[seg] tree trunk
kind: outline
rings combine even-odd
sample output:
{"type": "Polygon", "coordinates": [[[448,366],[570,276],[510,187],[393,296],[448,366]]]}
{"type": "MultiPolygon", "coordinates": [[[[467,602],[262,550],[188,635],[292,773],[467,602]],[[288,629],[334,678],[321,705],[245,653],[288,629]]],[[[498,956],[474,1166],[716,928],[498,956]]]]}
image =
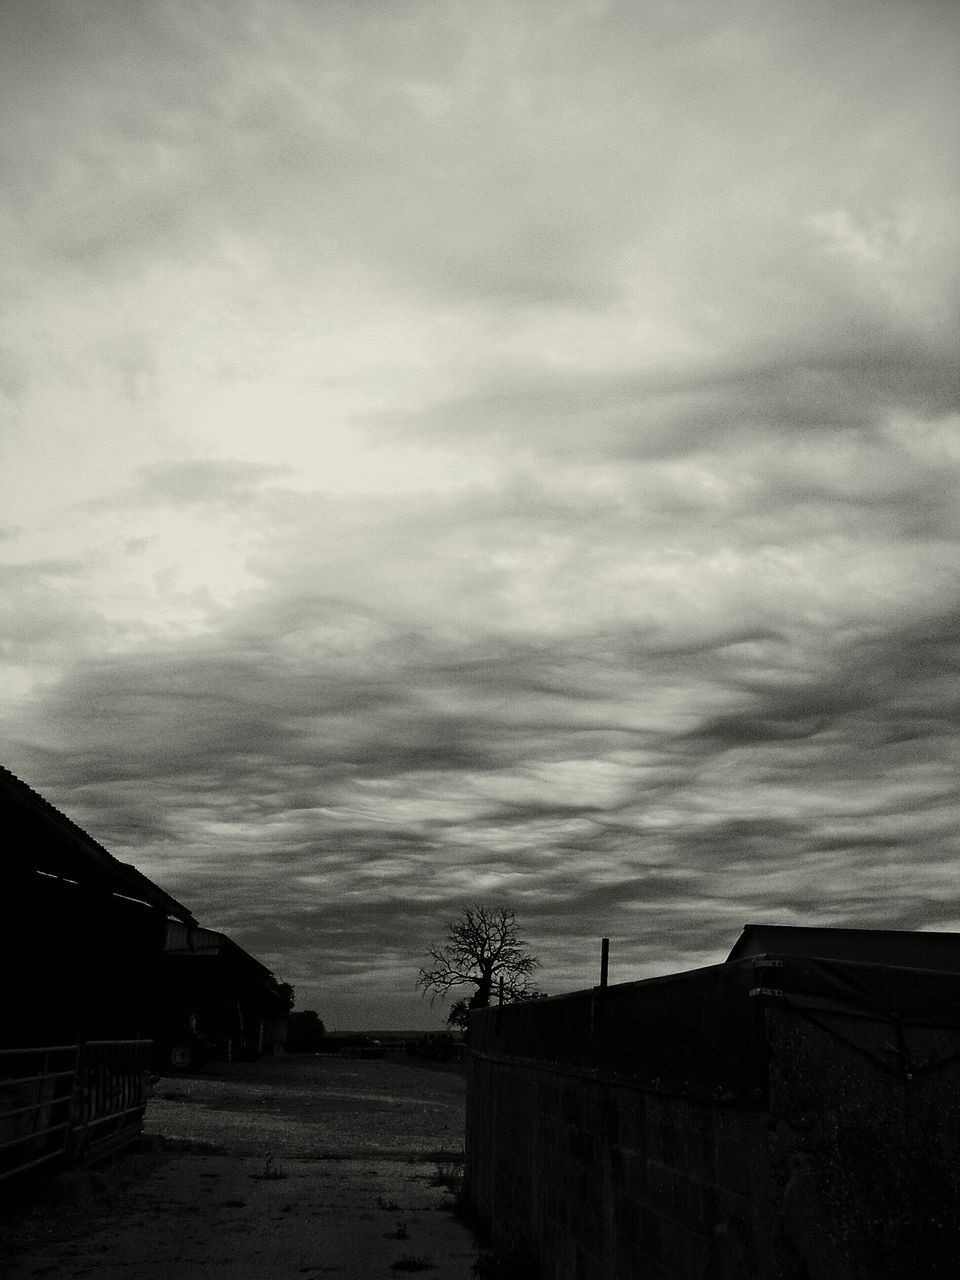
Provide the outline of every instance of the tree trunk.
{"type": "Polygon", "coordinates": [[[484,973],[477,981],[477,990],[470,1000],[469,1005],[470,1009],[489,1007],[493,984],[493,977],[492,973],[484,973]]]}

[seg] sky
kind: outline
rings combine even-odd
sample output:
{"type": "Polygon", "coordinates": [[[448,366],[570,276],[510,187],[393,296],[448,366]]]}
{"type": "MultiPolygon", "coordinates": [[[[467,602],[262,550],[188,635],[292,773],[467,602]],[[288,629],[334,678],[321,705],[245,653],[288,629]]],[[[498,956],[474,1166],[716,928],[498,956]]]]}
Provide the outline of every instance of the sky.
{"type": "Polygon", "coordinates": [[[266,963],[333,1027],[439,1026],[447,1007],[417,995],[417,969],[463,905],[484,902],[513,908],[551,995],[597,982],[600,937],[611,938],[611,982],[721,962],[747,922],[960,930],[960,417],[960,7],[952,0],[643,0],[210,0],[2,0],[0,10],[0,538],[3,763],[101,842],[266,963]]]}

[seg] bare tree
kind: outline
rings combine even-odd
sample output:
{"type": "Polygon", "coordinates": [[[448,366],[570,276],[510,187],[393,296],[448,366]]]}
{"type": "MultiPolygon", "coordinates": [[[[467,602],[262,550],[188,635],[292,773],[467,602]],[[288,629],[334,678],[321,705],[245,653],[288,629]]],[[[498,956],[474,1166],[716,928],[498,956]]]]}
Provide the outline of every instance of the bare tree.
{"type": "Polygon", "coordinates": [[[503,978],[505,999],[512,1001],[541,994],[529,978],[540,962],[526,950],[527,942],[518,936],[515,913],[505,908],[479,905],[464,908],[457,919],[448,925],[447,941],[428,948],[429,963],[420,969],[417,984],[424,993],[430,991],[432,1000],[456,987],[473,985],[476,989],[470,998],[458,1001],[457,1005],[473,1009],[489,1005],[494,988],[503,978]]]}

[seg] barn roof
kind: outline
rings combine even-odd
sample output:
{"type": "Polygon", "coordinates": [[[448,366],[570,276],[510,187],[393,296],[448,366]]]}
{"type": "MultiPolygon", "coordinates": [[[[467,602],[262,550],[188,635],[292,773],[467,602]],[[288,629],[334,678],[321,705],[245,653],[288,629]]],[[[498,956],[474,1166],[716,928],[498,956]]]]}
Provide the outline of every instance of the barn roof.
{"type": "Polygon", "coordinates": [[[114,857],[92,837],[10,771],[0,766],[0,812],[7,831],[7,850],[0,874],[9,876],[31,872],[51,876],[145,903],[187,923],[196,922],[188,908],[156,885],[133,866],[114,857]]]}
{"type": "Polygon", "coordinates": [[[752,924],[745,927],[727,959],[736,960],[763,955],[803,956],[956,973],[960,973],[960,933],[752,924]]]}

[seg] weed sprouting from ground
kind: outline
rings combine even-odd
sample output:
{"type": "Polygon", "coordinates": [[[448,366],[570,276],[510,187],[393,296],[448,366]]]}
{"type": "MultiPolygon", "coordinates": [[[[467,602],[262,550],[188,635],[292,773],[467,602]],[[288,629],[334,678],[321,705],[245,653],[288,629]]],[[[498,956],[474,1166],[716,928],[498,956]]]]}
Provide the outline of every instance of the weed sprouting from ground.
{"type": "Polygon", "coordinates": [[[436,1269],[436,1264],[425,1258],[412,1255],[406,1255],[398,1259],[391,1264],[391,1270],[407,1272],[417,1272],[436,1269]]]}
{"type": "Polygon", "coordinates": [[[438,1152],[432,1157],[436,1167],[436,1173],[430,1181],[431,1186],[442,1187],[451,1193],[458,1202],[463,1188],[465,1168],[465,1157],[463,1152],[438,1152]]]}
{"type": "Polygon", "coordinates": [[[406,1222],[398,1222],[394,1231],[390,1232],[384,1233],[385,1238],[404,1240],[409,1239],[409,1234],[406,1222]]]}

